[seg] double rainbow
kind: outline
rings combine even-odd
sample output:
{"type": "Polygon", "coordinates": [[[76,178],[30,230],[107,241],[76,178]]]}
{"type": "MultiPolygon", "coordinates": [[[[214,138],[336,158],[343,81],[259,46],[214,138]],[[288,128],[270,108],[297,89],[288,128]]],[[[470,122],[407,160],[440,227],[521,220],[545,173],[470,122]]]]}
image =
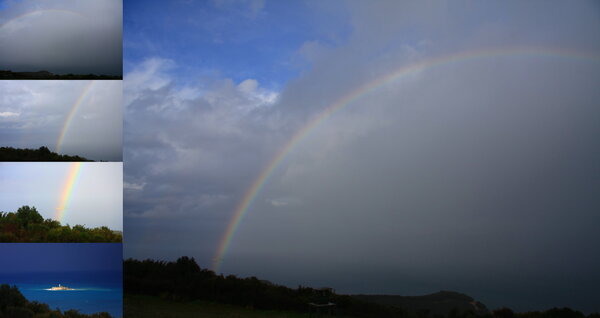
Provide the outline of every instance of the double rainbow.
{"type": "Polygon", "coordinates": [[[464,52],[427,59],[411,64],[403,66],[357,88],[333,102],[322,111],[310,120],[292,136],[267,164],[245,193],[242,199],[237,206],[219,242],[216,254],[213,260],[212,269],[217,273],[243,218],[258,195],[273,173],[288,154],[292,152],[296,145],[310,133],[313,129],[321,124],[328,118],[338,111],[350,105],[364,96],[380,88],[385,85],[415,73],[424,71],[444,65],[494,57],[503,57],[514,56],[560,58],[582,60],[596,63],[600,62],[600,56],[572,50],[559,48],[527,47],[518,47],[514,48],[498,48],[464,52]]]}

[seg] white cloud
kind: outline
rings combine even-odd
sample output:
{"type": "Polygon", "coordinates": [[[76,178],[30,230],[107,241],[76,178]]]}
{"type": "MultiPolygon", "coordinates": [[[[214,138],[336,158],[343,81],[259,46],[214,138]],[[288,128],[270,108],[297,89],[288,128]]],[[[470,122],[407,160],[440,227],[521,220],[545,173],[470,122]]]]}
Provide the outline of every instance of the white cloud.
{"type": "Polygon", "coordinates": [[[143,62],[132,71],[124,75],[124,105],[130,105],[132,100],[139,98],[141,93],[146,90],[156,90],[168,85],[171,81],[170,77],[167,75],[167,71],[173,68],[175,64],[171,59],[151,58],[143,62]]]}
{"type": "Polygon", "coordinates": [[[258,85],[258,81],[254,79],[247,79],[238,84],[238,89],[243,92],[247,94],[250,94],[257,90],[258,85]]]}
{"type": "Polygon", "coordinates": [[[9,111],[5,112],[0,112],[0,117],[15,117],[20,116],[20,113],[12,112],[8,112],[9,111]]]}
{"type": "Polygon", "coordinates": [[[284,207],[300,203],[300,200],[296,198],[288,197],[280,197],[282,198],[266,199],[266,202],[270,203],[272,206],[277,207],[284,207]]]}
{"type": "Polygon", "coordinates": [[[253,19],[259,16],[262,12],[265,5],[265,0],[213,0],[214,5],[219,8],[233,9],[241,13],[248,18],[253,19]]]}
{"type": "MultiPolygon", "coordinates": [[[[264,157],[272,152],[273,147],[281,143],[281,136],[272,133],[268,106],[276,107],[278,92],[263,88],[256,79],[247,79],[238,83],[226,78],[211,78],[178,86],[169,70],[178,67],[173,61],[157,58],[152,58],[143,62],[130,73],[125,75],[127,125],[125,156],[136,162],[136,166],[128,166],[126,177],[130,189],[138,190],[139,195],[129,191],[130,199],[134,202],[138,198],[143,201],[152,200],[147,193],[176,193],[181,197],[186,197],[191,208],[183,209],[188,211],[233,204],[230,182],[249,177],[249,172],[260,168],[264,157]],[[189,189],[181,186],[181,177],[189,181],[189,189]],[[210,182],[206,189],[198,189],[198,185],[210,182]],[[264,144],[269,139],[273,144],[264,144]]],[[[170,201],[144,210],[143,215],[171,213],[169,206],[184,204],[170,201]]],[[[218,209],[210,209],[209,213],[217,213],[218,209]]]]}
{"type": "Polygon", "coordinates": [[[143,190],[146,185],[146,183],[132,183],[124,182],[123,185],[124,189],[129,190],[137,190],[135,191],[143,190]]]}

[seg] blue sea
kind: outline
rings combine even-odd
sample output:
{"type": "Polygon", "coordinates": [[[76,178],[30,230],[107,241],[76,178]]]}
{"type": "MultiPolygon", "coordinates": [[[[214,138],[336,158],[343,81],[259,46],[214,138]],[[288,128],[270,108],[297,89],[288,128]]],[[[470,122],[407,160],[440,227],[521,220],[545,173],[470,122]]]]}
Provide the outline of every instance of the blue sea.
{"type": "Polygon", "coordinates": [[[114,318],[122,317],[122,275],[121,271],[87,272],[78,272],[27,273],[12,274],[9,276],[0,274],[0,283],[17,286],[22,294],[30,301],[36,301],[47,304],[53,309],[58,308],[62,311],[76,309],[83,313],[90,314],[100,312],[109,312],[114,318]],[[66,291],[52,291],[48,289],[59,284],[74,289],[66,291]]]}

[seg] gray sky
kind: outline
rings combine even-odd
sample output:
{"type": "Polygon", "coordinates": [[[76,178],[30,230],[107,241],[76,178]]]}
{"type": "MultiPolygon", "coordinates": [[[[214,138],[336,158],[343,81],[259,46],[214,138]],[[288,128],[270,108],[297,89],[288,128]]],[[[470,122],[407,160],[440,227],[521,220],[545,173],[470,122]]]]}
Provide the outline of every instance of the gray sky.
{"type": "MultiPolygon", "coordinates": [[[[254,38],[245,42],[236,36],[244,32],[263,39],[280,30],[292,30],[296,19],[271,32],[261,28],[273,15],[287,15],[286,9],[267,1],[243,17],[237,11],[223,9],[224,2],[216,2],[215,21],[249,20],[248,26],[188,25],[191,29],[217,28],[220,36],[197,51],[198,57],[221,51],[224,45],[236,46],[244,65],[200,62],[203,73],[156,48],[124,59],[131,69],[125,76],[125,257],[171,259],[184,255],[194,256],[204,268],[211,266],[222,236],[243,196],[265,167],[295,133],[335,101],[393,71],[429,59],[488,50],[514,53],[486,55],[418,70],[367,93],[323,121],[290,151],[255,197],[222,260],[220,272],[262,278],[289,285],[331,286],[343,293],[382,293],[415,295],[450,289],[469,294],[492,308],[503,306],[526,310],[566,306],[585,311],[598,311],[600,233],[595,228],[600,222],[599,118],[600,46],[600,10],[595,2],[464,2],[308,2],[298,14],[310,26],[300,43],[274,42],[276,53],[295,49],[278,65],[289,78],[268,81],[269,74],[248,72],[244,78],[226,75],[254,68],[254,38]]],[[[126,11],[126,29],[145,16],[126,11]]],[[[165,11],[182,14],[184,4],[173,5],[165,11]]],[[[135,42],[132,36],[127,46],[146,45],[147,38],[135,42]]]]}
{"type": "Polygon", "coordinates": [[[87,1],[69,0],[26,0],[22,1],[0,0],[0,70],[11,70],[15,72],[25,72],[46,70],[58,74],[81,74],[114,75],[118,76],[122,74],[122,0],[87,1]]]}
{"type": "Polygon", "coordinates": [[[75,163],[51,162],[32,162],[30,163],[0,163],[0,211],[9,212],[16,212],[22,205],[34,206],[45,219],[58,219],[63,225],[68,224],[72,226],[79,224],[89,227],[95,227],[106,226],[114,230],[123,230],[122,212],[122,190],[123,164],[108,162],[81,163],[78,175],[72,187],[68,187],[69,177],[75,163]],[[59,215],[57,209],[62,206],[66,197],[65,209],[59,215]],[[65,189],[71,189],[67,196],[65,196],[65,189]]]}
{"type": "Polygon", "coordinates": [[[0,81],[0,145],[21,148],[37,148],[44,146],[61,154],[78,155],[94,160],[115,161],[122,161],[122,81],[35,81],[0,81]]]}

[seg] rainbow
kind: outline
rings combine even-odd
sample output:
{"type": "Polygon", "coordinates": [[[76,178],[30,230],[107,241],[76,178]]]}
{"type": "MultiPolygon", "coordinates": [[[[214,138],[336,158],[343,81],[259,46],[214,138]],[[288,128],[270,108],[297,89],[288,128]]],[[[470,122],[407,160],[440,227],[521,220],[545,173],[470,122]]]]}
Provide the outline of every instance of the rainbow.
{"type": "Polygon", "coordinates": [[[578,59],[587,61],[600,62],[600,56],[561,48],[527,47],[517,47],[515,48],[497,48],[468,51],[426,59],[411,64],[405,65],[374,80],[360,86],[332,103],[310,120],[293,135],[266,165],[245,193],[236,208],[220,240],[212,265],[213,271],[218,272],[224,257],[243,218],[258,195],[273,173],[287,155],[314,129],[335,113],[366,95],[385,85],[410,75],[444,65],[494,57],[522,56],[527,57],[540,57],[578,59]]]}
{"type": "Polygon", "coordinates": [[[4,23],[0,24],[0,29],[4,28],[4,27],[9,25],[9,24],[18,20],[29,16],[51,12],[58,13],[66,13],[72,15],[74,15],[80,17],[85,17],[83,14],[76,12],[68,10],[58,9],[39,9],[41,10],[36,10],[27,12],[14,17],[8,20],[4,23]]]}
{"type": "Polygon", "coordinates": [[[64,122],[58,139],[55,148],[55,152],[59,153],[67,131],[73,118],[79,107],[82,103],[93,85],[95,81],[91,80],[84,88],[78,97],[75,101],[66,117],[64,122]]]}
{"type": "Polygon", "coordinates": [[[56,209],[56,213],[54,219],[60,222],[63,220],[68,204],[73,193],[73,190],[81,171],[82,163],[80,162],[75,162],[70,164],[66,180],[62,189],[58,205],[56,209]]]}

